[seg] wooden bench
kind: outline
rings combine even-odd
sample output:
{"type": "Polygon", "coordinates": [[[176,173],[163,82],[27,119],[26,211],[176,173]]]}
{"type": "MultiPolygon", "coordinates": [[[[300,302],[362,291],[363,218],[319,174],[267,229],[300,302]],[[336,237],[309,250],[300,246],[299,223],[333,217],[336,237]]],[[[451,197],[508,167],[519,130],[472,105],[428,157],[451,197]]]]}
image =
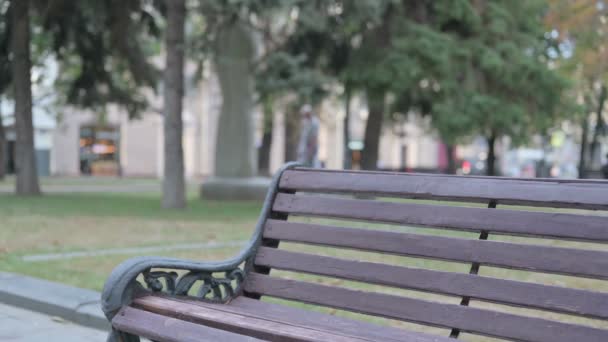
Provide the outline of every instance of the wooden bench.
{"type": "Polygon", "coordinates": [[[205,263],[164,258],[134,258],[118,266],[109,277],[103,292],[103,308],[114,329],[110,341],[139,341],[138,335],[157,341],[392,341],[441,342],[460,338],[473,341],[500,340],[551,342],[608,342],[608,182],[594,181],[468,177],[306,169],[289,163],[275,176],[251,242],[234,258],[223,262],[205,263]]]}

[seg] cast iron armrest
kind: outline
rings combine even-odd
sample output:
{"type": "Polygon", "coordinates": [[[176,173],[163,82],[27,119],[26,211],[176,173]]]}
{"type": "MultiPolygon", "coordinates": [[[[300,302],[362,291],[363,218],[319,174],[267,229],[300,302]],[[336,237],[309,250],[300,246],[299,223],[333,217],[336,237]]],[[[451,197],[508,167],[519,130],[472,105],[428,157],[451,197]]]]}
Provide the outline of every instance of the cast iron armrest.
{"type": "Polygon", "coordinates": [[[187,295],[198,280],[203,282],[195,296],[201,299],[219,302],[225,302],[231,299],[234,295],[239,293],[241,284],[244,279],[244,271],[239,267],[252,253],[254,249],[250,248],[244,250],[235,258],[219,262],[199,262],[163,257],[141,257],[129,259],[122,263],[113,270],[105,284],[102,294],[102,309],[107,318],[111,320],[121,307],[129,304],[133,297],[134,291],[145,290],[183,296],[187,295]],[[225,272],[224,278],[216,278],[212,273],[225,272]],[[143,283],[136,280],[139,275],[143,275],[143,283]],[[176,271],[183,270],[188,271],[180,276],[176,271]],[[152,269],[167,269],[171,271],[162,270],[157,271],[152,269]]]}
{"type": "MultiPolygon", "coordinates": [[[[122,263],[113,270],[105,284],[102,294],[102,310],[110,322],[123,306],[129,305],[136,294],[142,291],[160,292],[172,295],[187,295],[197,282],[202,281],[196,297],[205,300],[220,302],[226,302],[239,293],[241,285],[244,279],[244,271],[238,267],[251,256],[255,245],[250,243],[239,255],[226,261],[205,263],[164,257],[141,257],[129,259],[122,263]],[[212,275],[216,272],[225,272],[224,278],[216,278],[212,275]],[[180,276],[175,270],[185,270],[188,271],[180,276]],[[168,269],[171,271],[152,271],[157,268],[162,269],[168,269]],[[136,279],[141,275],[143,276],[143,284],[136,279]],[[160,280],[164,278],[164,283],[160,280]]],[[[141,342],[138,336],[120,332],[112,328],[107,340],[109,342],[141,342]]]]}
{"type": "Polygon", "coordinates": [[[102,292],[102,310],[110,321],[123,306],[129,305],[132,300],[135,291],[143,290],[166,293],[172,295],[187,295],[196,283],[202,281],[202,285],[198,289],[196,297],[204,300],[218,302],[226,302],[239,293],[246,271],[240,267],[244,262],[247,268],[251,263],[252,258],[261,242],[263,227],[271,211],[273,202],[277,192],[280,178],[283,171],[300,165],[296,163],[287,163],[275,175],[272,181],[253,235],[243,250],[236,256],[228,260],[216,262],[200,262],[162,257],[139,257],[126,260],[115,268],[107,279],[102,292]],[[223,278],[214,277],[213,273],[225,272],[223,278]],[[185,274],[179,275],[175,270],[186,270],[185,274]],[[139,275],[143,276],[143,283],[137,280],[139,275]],[[158,272],[152,269],[163,269],[158,272]]]}

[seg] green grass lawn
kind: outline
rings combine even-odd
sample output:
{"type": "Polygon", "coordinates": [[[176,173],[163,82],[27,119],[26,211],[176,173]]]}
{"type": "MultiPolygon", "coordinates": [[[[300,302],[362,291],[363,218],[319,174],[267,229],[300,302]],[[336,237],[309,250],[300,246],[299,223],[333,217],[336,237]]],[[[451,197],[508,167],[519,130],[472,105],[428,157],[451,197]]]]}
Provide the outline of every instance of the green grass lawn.
{"type": "MultiPolygon", "coordinates": [[[[100,291],[109,272],[123,260],[142,254],[133,253],[32,262],[22,260],[24,256],[37,254],[95,250],[115,248],[159,246],[172,244],[244,241],[251,236],[261,208],[260,202],[216,201],[202,201],[191,191],[187,210],[168,210],[160,209],[160,193],[114,194],[49,194],[39,197],[21,197],[0,194],[0,270],[24,274],[100,291]]],[[[468,272],[469,264],[384,255],[331,248],[282,243],[281,248],[303,252],[369,261],[458,272],[468,272]]],[[[483,266],[480,271],[482,275],[608,292],[608,282],[602,281],[488,267],[483,266]]],[[[272,271],[277,275],[297,279],[364,290],[409,295],[430,300],[457,304],[460,298],[383,287],[316,276],[272,271]]],[[[366,228],[449,236],[463,238],[478,238],[476,233],[459,232],[357,222],[343,222],[325,219],[295,219],[299,221],[309,221],[366,228]]],[[[197,260],[221,260],[237,254],[239,247],[224,247],[212,249],[166,251],[153,254],[197,260]]],[[[604,322],[569,317],[472,301],[471,306],[485,307],[492,305],[494,309],[526,315],[550,317],[608,328],[604,322]]],[[[606,245],[548,240],[542,243],[556,246],[608,250],[606,245]]],[[[378,323],[405,327],[446,335],[445,329],[423,327],[377,318],[367,318],[378,323]]],[[[490,235],[491,240],[541,244],[541,240],[490,235]]],[[[328,309],[321,309],[326,312],[357,318],[359,315],[328,309]]],[[[489,340],[470,336],[469,341],[489,340]]],[[[296,304],[302,308],[308,305],[296,304]]]]}
{"type": "MultiPolygon", "coordinates": [[[[11,195],[0,195],[0,215],[2,219],[0,233],[0,270],[21,273],[82,287],[100,290],[110,270],[121,261],[138,254],[101,256],[39,262],[24,262],[21,258],[26,255],[78,251],[92,251],[100,249],[168,245],[183,243],[199,243],[247,240],[252,233],[262,203],[250,202],[225,202],[203,201],[191,193],[187,210],[168,210],[160,208],[160,194],[145,194],[47,194],[41,197],[19,197],[11,195]]],[[[225,258],[236,252],[238,248],[224,248],[210,251],[188,251],[190,256],[200,260],[225,258]]],[[[163,255],[182,257],[185,251],[157,253],[163,255]]]]}

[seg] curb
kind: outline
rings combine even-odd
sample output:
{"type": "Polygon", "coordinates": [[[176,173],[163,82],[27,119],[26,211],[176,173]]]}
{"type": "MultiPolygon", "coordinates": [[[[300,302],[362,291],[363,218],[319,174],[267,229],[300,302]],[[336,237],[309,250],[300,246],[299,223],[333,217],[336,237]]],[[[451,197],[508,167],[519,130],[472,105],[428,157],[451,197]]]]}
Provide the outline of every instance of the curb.
{"type": "Polygon", "coordinates": [[[78,288],[58,283],[13,273],[0,272],[0,302],[9,305],[49,315],[56,316],[80,325],[100,330],[109,331],[110,325],[101,310],[101,294],[95,291],[78,288]]]}

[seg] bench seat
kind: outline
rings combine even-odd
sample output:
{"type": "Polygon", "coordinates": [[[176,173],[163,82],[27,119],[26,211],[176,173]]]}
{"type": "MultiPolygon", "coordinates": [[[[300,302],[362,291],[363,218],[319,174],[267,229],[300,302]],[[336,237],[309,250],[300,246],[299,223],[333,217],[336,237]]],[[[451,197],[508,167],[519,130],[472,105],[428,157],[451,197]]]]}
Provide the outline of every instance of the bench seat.
{"type": "MultiPolygon", "coordinates": [[[[183,324],[191,322],[205,329],[214,329],[214,337],[219,336],[220,330],[235,332],[242,335],[222,336],[227,341],[246,341],[259,339],[269,341],[324,341],[347,342],[381,341],[394,342],[447,342],[452,340],[442,337],[408,331],[391,327],[381,326],[339,317],[327,314],[261,301],[240,296],[226,304],[214,304],[183,298],[170,298],[152,295],[147,295],[135,299],[130,307],[123,308],[122,312],[115,316],[112,323],[123,331],[154,339],[161,334],[176,335],[184,330],[183,324]],[[154,314],[165,319],[153,325],[149,324],[150,330],[142,332],[140,327],[145,324],[148,318],[142,316],[142,312],[150,314],[154,314]]],[[[209,336],[206,330],[202,330],[198,336],[209,336]]]]}
{"type": "Polygon", "coordinates": [[[127,260],[112,272],[103,290],[102,306],[113,327],[109,342],[138,342],[140,335],[159,342],[190,341],[367,341],[442,342],[451,341],[608,342],[608,182],[583,180],[519,179],[308,169],[289,164],[275,175],[251,240],[237,256],[225,261],[208,263],[160,257],[144,257],[127,260]],[[318,312],[330,309],[356,314],[357,320],[318,312]]]}

